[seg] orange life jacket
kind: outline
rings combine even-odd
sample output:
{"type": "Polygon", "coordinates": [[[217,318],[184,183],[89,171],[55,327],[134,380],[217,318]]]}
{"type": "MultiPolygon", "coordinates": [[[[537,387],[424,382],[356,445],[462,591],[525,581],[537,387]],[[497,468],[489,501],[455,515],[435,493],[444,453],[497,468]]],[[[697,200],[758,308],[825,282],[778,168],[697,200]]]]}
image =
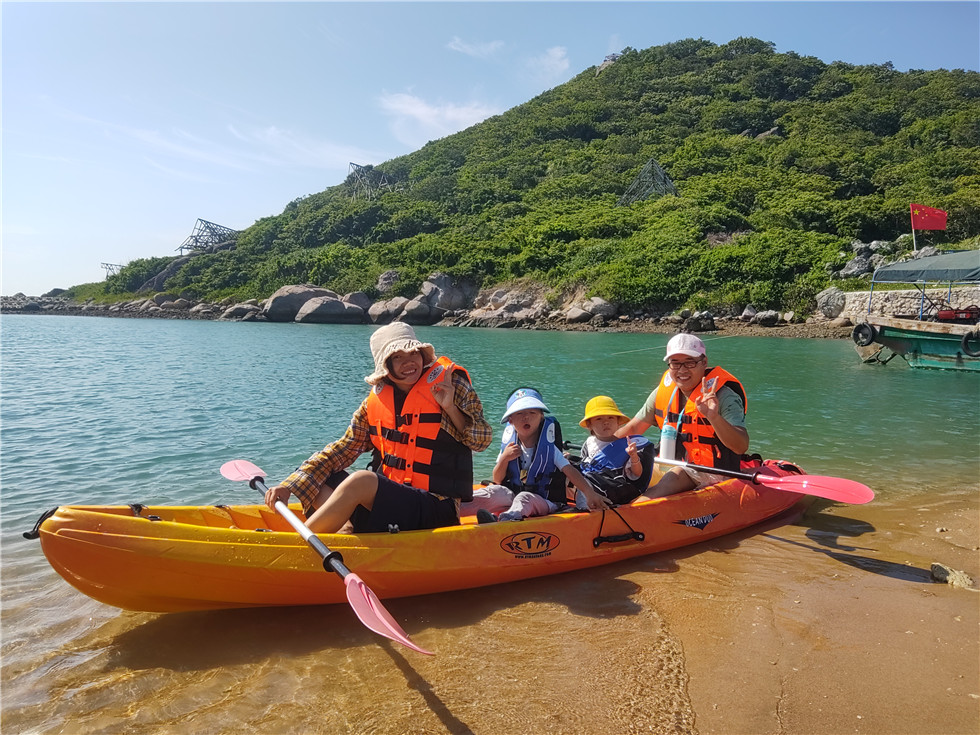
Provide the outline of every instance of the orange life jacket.
{"type": "Polygon", "coordinates": [[[369,396],[366,408],[372,443],[380,460],[379,470],[391,480],[434,493],[467,501],[472,499],[473,471],[472,450],[441,428],[443,412],[430,391],[433,385],[446,381],[451,385],[451,373],[457,369],[469,378],[468,372],[445,357],[439,357],[412,387],[399,407],[395,387],[386,381],[377,385],[369,396]]]}
{"type": "MultiPolygon", "coordinates": [[[[665,420],[671,425],[678,427],[678,443],[684,447],[686,461],[699,465],[735,470],[740,469],[740,456],[724,445],[718,438],[709,421],[698,413],[694,400],[701,394],[701,383],[695,388],[682,407],[683,394],[667,370],[664,374],[657,389],[654,415],[658,427],[663,428],[665,420]]],[[[738,394],[747,410],[746,392],[739,380],[723,369],[716,366],[705,372],[705,378],[718,378],[716,392],[726,385],[738,394]]]]}

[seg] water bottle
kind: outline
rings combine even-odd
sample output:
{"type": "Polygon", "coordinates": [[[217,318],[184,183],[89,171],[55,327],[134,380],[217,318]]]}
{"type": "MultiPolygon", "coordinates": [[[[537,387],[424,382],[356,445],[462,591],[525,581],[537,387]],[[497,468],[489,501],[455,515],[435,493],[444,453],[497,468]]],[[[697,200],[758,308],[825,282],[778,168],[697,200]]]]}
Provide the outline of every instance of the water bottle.
{"type": "Polygon", "coordinates": [[[676,442],[678,434],[676,427],[665,424],[661,431],[659,453],[659,457],[672,460],[676,458],[676,442]]]}

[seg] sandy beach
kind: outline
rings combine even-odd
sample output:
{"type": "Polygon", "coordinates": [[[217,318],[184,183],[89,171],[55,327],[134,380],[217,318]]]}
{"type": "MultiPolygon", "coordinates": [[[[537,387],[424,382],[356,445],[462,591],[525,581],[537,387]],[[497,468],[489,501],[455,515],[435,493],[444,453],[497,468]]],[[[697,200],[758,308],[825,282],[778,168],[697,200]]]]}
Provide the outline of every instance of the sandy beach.
{"type": "MultiPolygon", "coordinates": [[[[977,575],[978,502],[974,493],[894,505],[886,499],[860,507],[814,503],[794,525],[776,524],[682,549],[594,569],[503,586],[391,601],[387,605],[416,641],[437,654],[427,658],[374,636],[359,625],[346,606],[246,610],[165,615],[122,613],[82,600],[94,613],[85,632],[50,629],[54,659],[72,662],[69,668],[26,670],[8,658],[4,663],[4,732],[157,733],[181,731],[185,725],[200,733],[569,733],[599,735],[619,733],[952,735],[977,733],[980,720],[977,591],[935,582],[929,572],[934,561],[977,575]]],[[[44,607],[79,601],[77,594],[62,584],[44,607]]],[[[5,613],[5,625],[23,626],[24,610],[5,613]]]]}
{"type": "Polygon", "coordinates": [[[919,503],[914,509],[879,499],[867,506],[815,506],[797,527],[775,529],[739,542],[737,554],[727,554],[723,548],[687,560],[655,602],[683,646],[689,679],[688,689],[699,733],[976,733],[980,728],[980,653],[978,649],[978,592],[933,582],[929,568],[934,561],[977,575],[980,506],[976,496],[964,495],[919,503]],[[759,567],[783,563],[782,574],[759,574],[759,567]]]}

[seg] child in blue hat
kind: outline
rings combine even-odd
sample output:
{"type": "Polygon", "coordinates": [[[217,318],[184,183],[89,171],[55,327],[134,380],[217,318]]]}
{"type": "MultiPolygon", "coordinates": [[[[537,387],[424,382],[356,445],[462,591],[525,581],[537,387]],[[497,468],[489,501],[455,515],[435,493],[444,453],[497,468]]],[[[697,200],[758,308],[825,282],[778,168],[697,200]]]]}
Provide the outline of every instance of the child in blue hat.
{"type": "Polygon", "coordinates": [[[506,487],[515,494],[510,507],[495,518],[489,510],[482,509],[477,512],[478,522],[510,521],[554,513],[567,503],[566,481],[570,481],[583,495],[590,510],[603,508],[609,502],[595,491],[579,470],[574,467],[561,451],[560,425],[553,417],[544,415],[549,411],[539,391],[529,387],[517,388],[510,396],[501,423],[507,425],[502,438],[501,448],[493,472],[493,482],[506,487]]]}

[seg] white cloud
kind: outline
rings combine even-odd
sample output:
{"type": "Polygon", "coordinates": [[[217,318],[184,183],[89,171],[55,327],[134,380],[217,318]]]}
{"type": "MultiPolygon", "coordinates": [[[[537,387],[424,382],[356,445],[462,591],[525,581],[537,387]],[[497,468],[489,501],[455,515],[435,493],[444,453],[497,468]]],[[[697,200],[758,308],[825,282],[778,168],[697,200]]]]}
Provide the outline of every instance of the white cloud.
{"type": "Polygon", "coordinates": [[[416,96],[405,93],[383,93],[379,99],[379,103],[382,109],[391,119],[391,129],[396,138],[404,144],[414,148],[420,147],[427,142],[459,131],[501,112],[498,108],[482,103],[474,102],[464,105],[449,103],[438,105],[431,104],[416,96]]]}
{"type": "Polygon", "coordinates": [[[96,127],[111,138],[126,139],[136,144],[144,161],[161,172],[179,178],[204,181],[209,174],[199,168],[203,165],[210,169],[229,169],[235,171],[255,171],[265,167],[292,167],[345,171],[350,161],[373,162],[382,160],[385,156],[378,152],[312,137],[273,125],[242,127],[231,124],[225,126],[226,136],[207,137],[179,128],[160,130],[115,123],[69,112],[63,114],[67,118],[96,127]]]}
{"type": "Polygon", "coordinates": [[[332,170],[339,168],[346,170],[350,161],[365,163],[379,162],[384,156],[378,152],[313,138],[274,126],[256,129],[246,134],[230,126],[228,127],[237,138],[261,151],[268,162],[283,165],[295,165],[311,168],[332,170]]]}
{"type": "Polygon", "coordinates": [[[567,49],[562,46],[557,46],[548,49],[542,54],[529,60],[528,65],[533,76],[545,84],[554,84],[564,81],[564,77],[570,66],[570,62],[567,56],[567,49]]]}
{"type": "Polygon", "coordinates": [[[488,42],[468,43],[464,41],[455,35],[452,40],[447,44],[447,48],[476,58],[486,59],[492,56],[506,44],[500,40],[496,40],[488,42]]]}

